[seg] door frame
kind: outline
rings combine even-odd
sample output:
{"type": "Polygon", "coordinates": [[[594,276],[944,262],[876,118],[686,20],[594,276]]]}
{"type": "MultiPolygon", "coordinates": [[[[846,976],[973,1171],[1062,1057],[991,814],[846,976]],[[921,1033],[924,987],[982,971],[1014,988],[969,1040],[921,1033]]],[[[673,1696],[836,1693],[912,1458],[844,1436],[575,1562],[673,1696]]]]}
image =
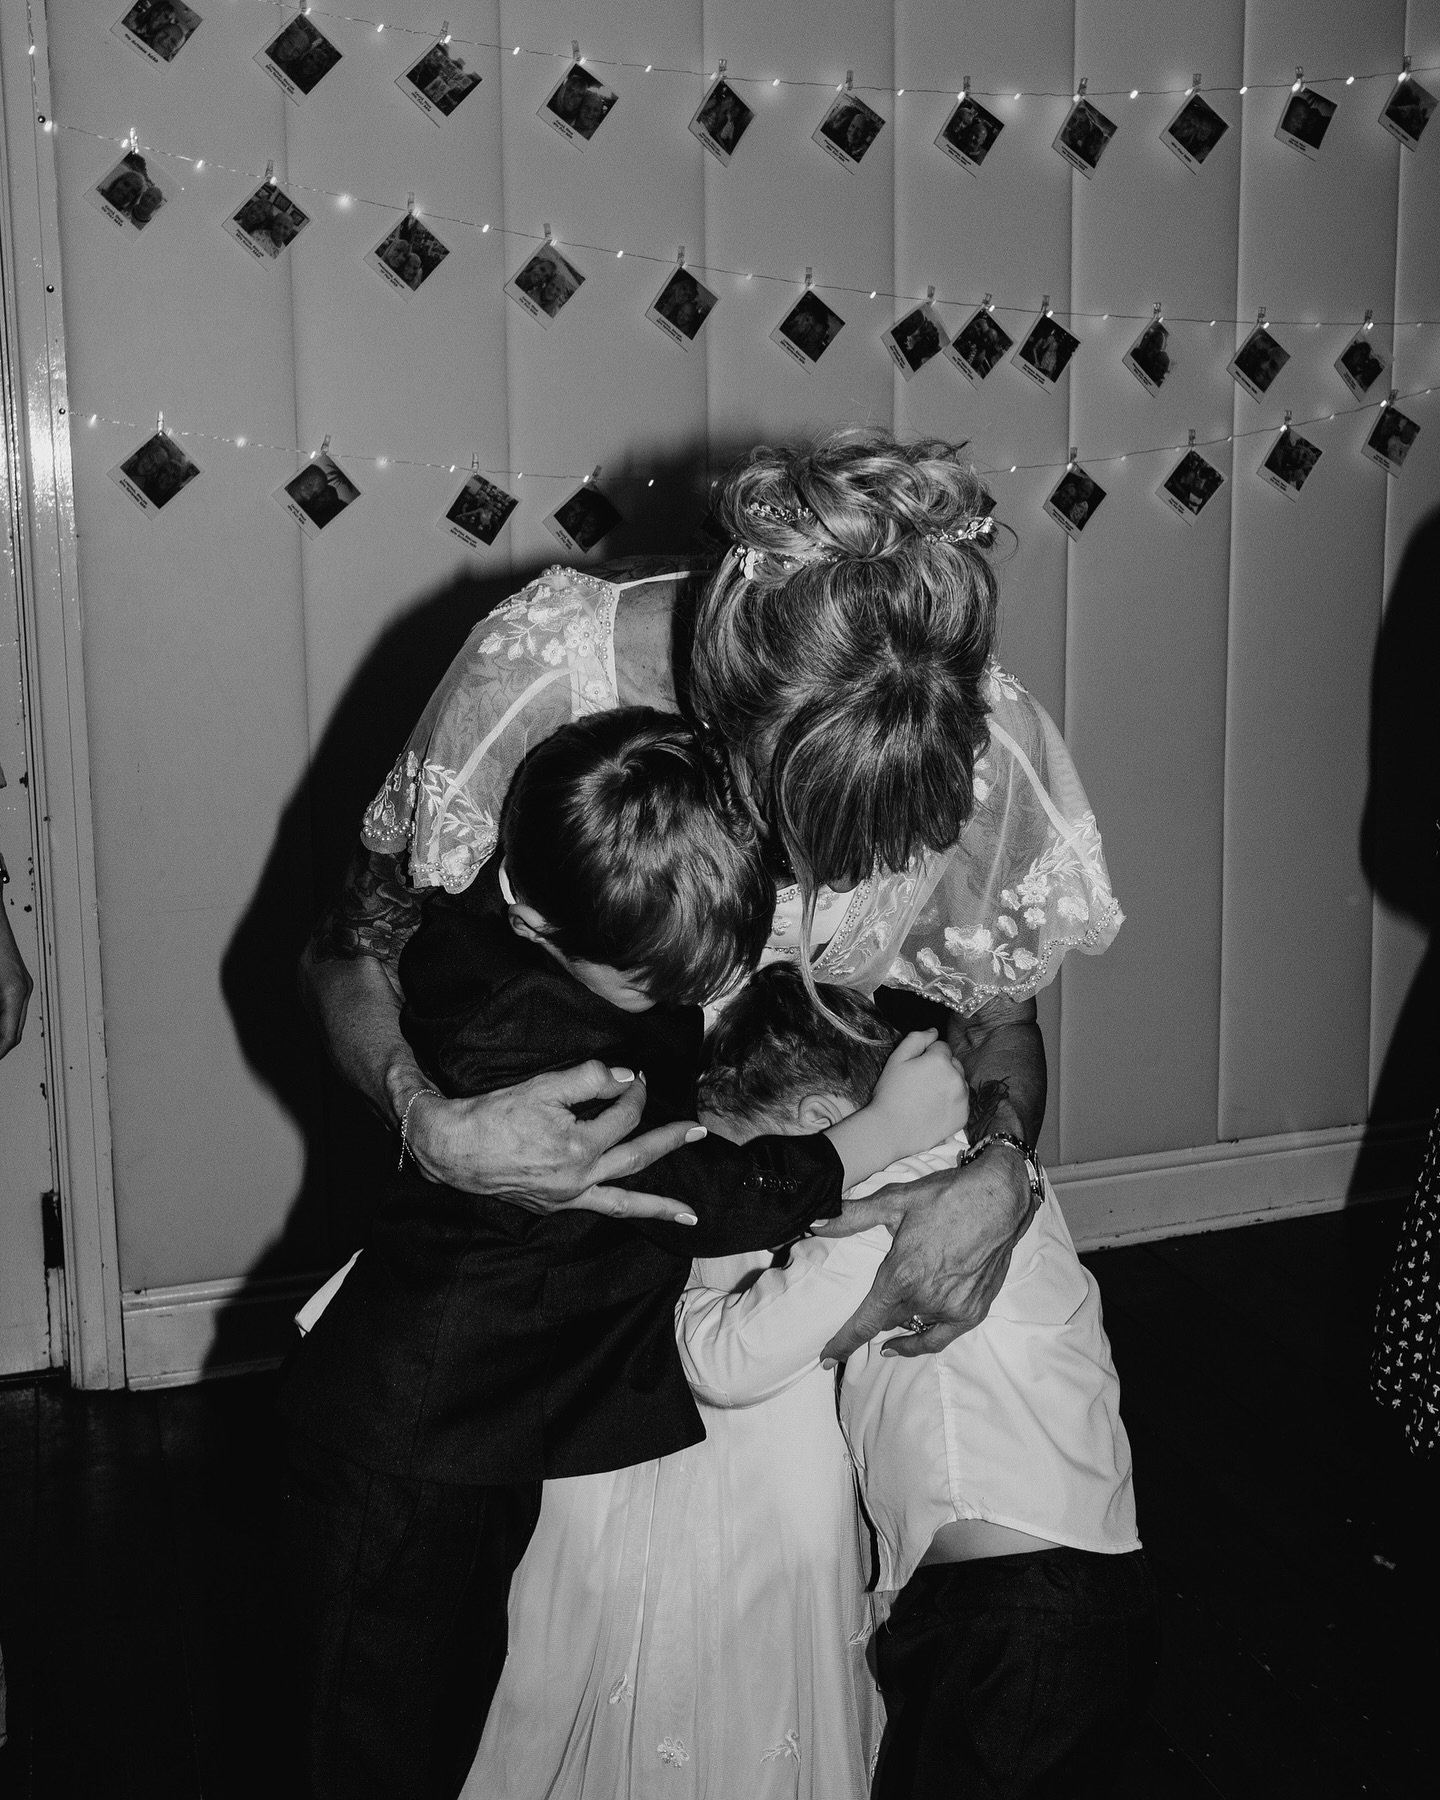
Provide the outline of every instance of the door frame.
{"type": "Polygon", "coordinates": [[[3,286],[5,356],[0,357],[0,423],[11,517],[41,958],[36,978],[45,1033],[45,1055],[53,1150],[64,1238],[66,1359],[74,1386],[122,1388],[125,1369],[105,1045],[80,600],[78,586],[53,132],[44,0],[0,0],[0,257],[11,278],[3,286]]]}

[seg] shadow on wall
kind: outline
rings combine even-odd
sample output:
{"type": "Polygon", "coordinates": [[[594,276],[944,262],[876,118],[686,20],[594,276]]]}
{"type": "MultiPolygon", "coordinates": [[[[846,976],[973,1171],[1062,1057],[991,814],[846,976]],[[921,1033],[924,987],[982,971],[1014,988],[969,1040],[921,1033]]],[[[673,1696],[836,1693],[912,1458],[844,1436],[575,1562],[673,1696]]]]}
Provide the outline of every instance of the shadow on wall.
{"type": "MultiPolygon", "coordinates": [[[[205,1370],[212,1374],[271,1360],[276,1353],[276,1297],[289,1312],[294,1277],[338,1266],[361,1239],[382,1177],[396,1156],[396,1138],[334,1072],[298,998],[297,964],[316,917],[337,891],[357,839],[359,822],[439,680],[475,623],[554,563],[568,559],[557,541],[555,557],[498,577],[465,572],[406,610],[370,647],[334,710],[307,771],[286,806],[257,888],[221,963],[222,989],[248,1066],[296,1122],[305,1138],[304,1173],[283,1232],[247,1272],[246,1287],[223,1311],[205,1370]]],[[[709,469],[728,466],[729,453],[700,443],[666,460],[652,487],[611,492],[627,517],[600,546],[601,558],[678,551],[679,561],[694,561],[693,544],[707,507],[709,469]]]]}
{"type": "Polygon", "coordinates": [[[1353,1200],[1413,1185],[1423,1147],[1414,1133],[1440,1102],[1440,970],[1437,966],[1437,913],[1440,903],[1440,744],[1436,731],[1437,683],[1440,679],[1440,616],[1435,603],[1440,586],[1440,512],[1438,508],[1422,522],[1407,548],[1381,624],[1372,671],[1368,790],[1361,832],[1362,869],[1382,904],[1422,928],[1427,945],[1385,1055],[1349,1197],[1353,1200]]]}

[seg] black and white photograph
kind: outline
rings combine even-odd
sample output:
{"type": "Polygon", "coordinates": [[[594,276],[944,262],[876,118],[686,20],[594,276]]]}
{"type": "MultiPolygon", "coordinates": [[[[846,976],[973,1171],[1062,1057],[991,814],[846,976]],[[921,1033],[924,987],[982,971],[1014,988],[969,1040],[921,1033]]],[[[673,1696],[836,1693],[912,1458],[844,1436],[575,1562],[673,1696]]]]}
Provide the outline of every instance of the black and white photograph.
{"type": "Polygon", "coordinates": [[[1288,99],[1275,132],[1276,139],[1296,150],[1310,160],[1316,159],[1338,105],[1307,86],[1298,93],[1292,93],[1288,99]]]}
{"type": "Polygon", "coordinates": [[[473,549],[491,546],[518,503],[514,496],[488,480],[477,471],[472,471],[439,523],[439,528],[473,549]]]}
{"type": "Polygon", "coordinates": [[[578,554],[587,553],[621,522],[621,514],[606,496],[590,482],[581,486],[543,522],[565,547],[578,554]]]}
{"type": "Polygon", "coordinates": [[[1186,451],[1180,461],[1155,490],[1158,497],[1174,512],[1188,523],[1193,523],[1224,484],[1225,476],[1194,448],[1186,451]]]}
{"type": "Polygon", "coordinates": [[[169,506],[202,470],[169,433],[159,429],[118,465],[106,473],[147,514],[157,513],[169,506]]]}
{"type": "Polygon", "coordinates": [[[1101,112],[1087,99],[1081,99],[1074,104],[1055,139],[1052,147],[1087,179],[1092,178],[1099,161],[1117,128],[1116,123],[1101,112]]]}
{"type": "Polygon", "coordinates": [[[572,145],[582,149],[588,144],[617,102],[619,95],[576,61],[570,67],[539,108],[538,116],[549,124],[572,145]]]}
{"type": "Polygon", "coordinates": [[[128,234],[144,232],[165,204],[167,197],[158,177],[149,167],[145,156],[136,150],[125,154],[88,193],[87,197],[112,224],[128,234]]]}
{"type": "Polygon", "coordinates": [[[1413,153],[1437,105],[1437,97],[1408,75],[1399,80],[1389,96],[1379,119],[1380,124],[1406,148],[1413,153]]]}
{"type": "Polygon", "coordinates": [[[893,361],[907,383],[948,346],[949,338],[932,304],[927,303],[914,308],[881,335],[893,361]]]}
{"type": "Polygon", "coordinates": [[[973,98],[967,96],[956,104],[935,140],[936,145],[954,161],[973,175],[978,173],[1004,127],[1004,123],[973,98]]]}
{"type": "Polygon", "coordinates": [[[1375,425],[1362,447],[1362,454],[1379,465],[1390,475],[1399,474],[1420,430],[1418,422],[1401,412],[1391,403],[1382,408],[1375,425]]]}
{"type": "Polygon", "coordinates": [[[202,22],[202,15],[181,0],[139,0],[112,28],[112,32],[154,64],[167,64],[173,61],[202,22]]]}
{"type": "Polygon", "coordinates": [[[290,99],[298,103],[308,96],[341,59],[342,53],[308,17],[302,15],[294,18],[256,55],[255,60],[290,99]]]}
{"type": "Polygon", "coordinates": [[[727,166],[754,117],[753,111],[723,77],[715,82],[704,98],[690,122],[689,129],[721,164],[727,166]]]}
{"type": "Polygon", "coordinates": [[[408,299],[423,286],[449,254],[449,247],[414,213],[408,213],[364,259],[395,290],[408,299]]]}
{"type": "Polygon", "coordinates": [[[717,296],[700,282],[692,272],[680,266],[672,272],[646,313],[646,317],[660,327],[670,339],[688,352],[717,301],[717,296]]]}
{"type": "Polygon", "coordinates": [[[1228,370],[1239,386],[1257,401],[1267,392],[1290,359],[1290,355],[1264,325],[1256,325],[1228,365],[1228,370]]]}
{"type": "Polygon", "coordinates": [[[1157,393],[1164,384],[1174,366],[1168,347],[1170,333],[1163,319],[1156,317],[1147,324],[1122,359],[1124,363],[1149,394],[1157,393]]]}
{"type": "Polygon", "coordinates": [[[1287,426],[1282,429],[1261,463],[1258,472],[1262,479],[1292,500],[1296,499],[1323,453],[1319,447],[1287,426]]]}
{"type": "Polygon", "coordinates": [[[1389,365],[1388,355],[1375,344],[1371,333],[1363,327],[1341,352],[1333,366],[1351,393],[1358,399],[1364,399],[1383,377],[1389,365]]]}
{"type": "Polygon", "coordinates": [[[771,339],[796,361],[808,367],[818,362],[843,327],[845,321],[824,303],[812,289],[805,292],[770,333],[771,339]]]}
{"type": "Polygon", "coordinates": [[[311,221],[309,217],[273,180],[261,184],[225,223],[225,230],[259,260],[273,262],[290,246],[311,221]]]}
{"type": "Polygon", "coordinates": [[[321,452],[312,459],[288,482],[273,491],[273,497],[301,527],[308,537],[317,537],[359,498],[359,491],[328,453],[321,452]]]}
{"type": "Polygon", "coordinates": [[[481,74],[467,67],[463,59],[442,41],[438,41],[415,63],[397,78],[396,84],[433,123],[441,125],[482,82],[481,74]]]}
{"type": "Polygon", "coordinates": [[[973,315],[943,353],[974,386],[987,378],[1013,347],[1014,340],[999,324],[988,308],[980,307],[973,315]]]}
{"type": "Polygon", "coordinates": [[[1044,503],[1044,510],[1073,539],[1078,539],[1105,498],[1107,493],[1096,481],[1076,465],[1068,469],[1044,503]]]}
{"type": "Polygon", "coordinates": [[[1080,345],[1080,340],[1059,324],[1053,316],[1042,313],[1012,357],[1012,363],[1030,379],[1048,390],[1054,388],[1080,345]]]}
{"type": "Polygon", "coordinates": [[[586,279],[551,243],[534,252],[505,286],[504,292],[519,304],[525,312],[547,330],[586,279]]]}
{"type": "Polygon", "coordinates": [[[1198,92],[1188,98],[1160,135],[1162,141],[1186,167],[1195,170],[1201,168],[1230,125],[1198,92]]]}
{"type": "Polygon", "coordinates": [[[858,167],[885,125],[885,119],[854,92],[845,92],[835,98],[812,136],[814,141],[835,160],[850,168],[858,167]]]}

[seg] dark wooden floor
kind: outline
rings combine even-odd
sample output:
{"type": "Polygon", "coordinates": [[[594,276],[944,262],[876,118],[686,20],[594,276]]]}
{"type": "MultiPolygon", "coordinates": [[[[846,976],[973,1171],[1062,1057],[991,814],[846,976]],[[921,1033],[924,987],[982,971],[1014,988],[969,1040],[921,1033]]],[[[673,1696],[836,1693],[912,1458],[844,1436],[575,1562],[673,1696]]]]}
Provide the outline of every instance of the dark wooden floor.
{"type": "MultiPolygon", "coordinates": [[[[1164,1655],[1152,1719],[1122,1778],[1120,1800],[1350,1800],[1363,1795],[1402,1800],[1437,1791],[1419,1749],[1434,1731],[1437,1495],[1370,1411],[1363,1390],[1373,1294],[1397,1230],[1398,1208],[1389,1206],[1095,1254],[1134,1447],[1142,1533],[1157,1567],[1164,1606],[1164,1655]]],[[[276,1455],[267,1376],[144,1395],[77,1395],[54,1383],[0,1387],[0,1631],[10,1684],[10,1746],[0,1751],[0,1794],[11,1800],[132,1796],[283,1799],[292,1790],[286,1720],[285,1640],[274,1554],[276,1455]]]]}

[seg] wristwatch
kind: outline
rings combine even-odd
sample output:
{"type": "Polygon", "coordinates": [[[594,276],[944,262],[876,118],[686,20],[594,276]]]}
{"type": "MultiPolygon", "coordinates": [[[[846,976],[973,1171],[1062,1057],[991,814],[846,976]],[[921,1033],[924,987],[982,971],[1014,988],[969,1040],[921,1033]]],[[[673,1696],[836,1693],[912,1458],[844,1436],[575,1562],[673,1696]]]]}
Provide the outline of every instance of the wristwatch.
{"type": "Polygon", "coordinates": [[[1019,1153],[1024,1161],[1032,1195],[1037,1205],[1044,1201],[1044,1172],[1034,1148],[1017,1135],[1006,1131],[994,1130],[986,1133],[959,1158],[959,1166],[963,1167],[976,1159],[990,1146],[997,1143],[1005,1144],[1019,1153]]]}

